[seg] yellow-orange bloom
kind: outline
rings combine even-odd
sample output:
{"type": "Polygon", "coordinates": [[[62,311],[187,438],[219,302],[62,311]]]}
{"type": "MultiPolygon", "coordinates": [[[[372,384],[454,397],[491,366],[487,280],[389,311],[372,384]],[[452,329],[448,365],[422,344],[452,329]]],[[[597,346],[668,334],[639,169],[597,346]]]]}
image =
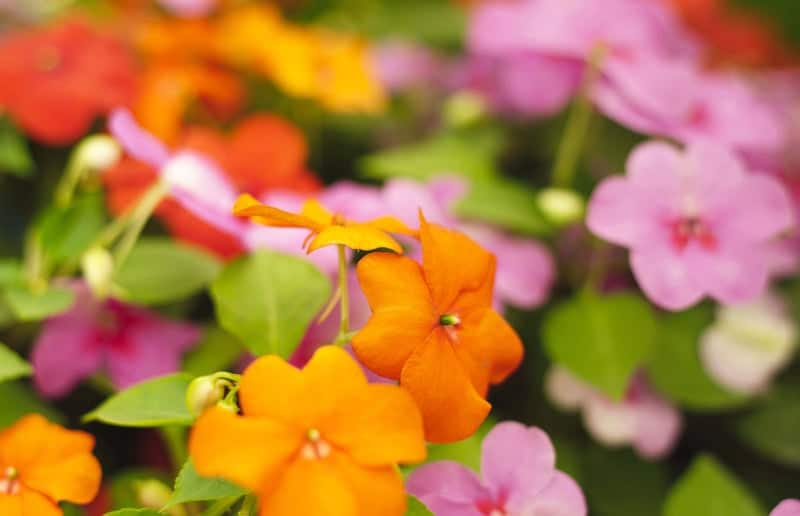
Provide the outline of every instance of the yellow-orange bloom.
{"type": "Polygon", "coordinates": [[[491,405],[485,400],[489,384],[502,382],[521,362],[523,350],[519,337],[503,318],[492,309],[492,295],[495,271],[495,257],[464,235],[427,222],[420,216],[420,235],[423,259],[422,265],[406,257],[385,253],[373,253],[360,260],[357,270],[359,280],[373,313],[365,327],[352,340],[354,352],[368,368],[385,377],[396,379],[411,393],[421,410],[427,439],[434,442],[449,442],[466,438],[475,431],[488,414],[491,405]]]}
{"type": "Polygon", "coordinates": [[[365,222],[352,221],[331,212],[316,200],[307,200],[299,215],[262,204],[246,193],[237,199],[233,210],[235,215],[250,218],[253,222],[268,226],[298,228],[304,228],[310,231],[307,249],[309,253],[324,246],[333,245],[340,245],[359,250],[389,249],[402,254],[402,246],[388,233],[396,233],[413,236],[417,233],[395,217],[381,217],[365,222]]]}
{"type": "Polygon", "coordinates": [[[242,416],[215,407],[205,412],[197,422],[190,437],[190,455],[199,473],[209,476],[221,476],[252,490],[260,496],[261,516],[309,515],[322,516],[402,516],[405,512],[405,494],[397,463],[420,462],[426,454],[420,415],[409,394],[394,385],[368,384],[360,366],[344,351],[331,345],[319,349],[301,372],[276,356],[261,357],[248,367],[241,380],[239,394],[242,416]]]}
{"type": "Polygon", "coordinates": [[[101,470],[99,463],[91,452],[94,445],[94,438],[85,432],[68,430],[49,422],[40,415],[28,415],[0,434],[0,513],[4,516],[58,516],[63,514],[57,503],[64,500],[84,505],[94,498],[100,486],[101,470]]]}

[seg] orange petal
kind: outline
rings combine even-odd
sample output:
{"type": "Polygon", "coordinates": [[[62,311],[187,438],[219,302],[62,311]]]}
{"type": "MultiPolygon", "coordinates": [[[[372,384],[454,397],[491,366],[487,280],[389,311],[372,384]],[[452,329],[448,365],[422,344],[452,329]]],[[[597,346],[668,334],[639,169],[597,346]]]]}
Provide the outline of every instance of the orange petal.
{"type": "Polygon", "coordinates": [[[434,322],[439,314],[435,314],[429,289],[425,282],[422,269],[417,262],[409,258],[389,253],[376,252],[366,256],[359,261],[357,267],[358,280],[370,306],[374,311],[385,308],[402,307],[414,308],[434,322]]]}
{"type": "Polygon", "coordinates": [[[353,492],[359,508],[358,515],[404,516],[406,509],[406,498],[402,478],[397,469],[393,466],[373,467],[365,467],[358,464],[348,457],[341,455],[335,455],[331,458],[336,461],[337,472],[342,476],[353,492]]]}
{"type": "Polygon", "coordinates": [[[263,225],[279,227],[286,227],[305,228],[315,231],[319,231],[323,227],[313,220],[305,216],[291,213],[270,206],[264,205],[248,194],[242,194],[236,201],[233,208],[233,213],[238,216],[246,217],[250,217],[252,221],[263,225]]]}
{"type": "Polygon", "coordinates": [[[233,414],[221,408],[215,407],[206,411],[197,421],[190,435],[189,448],[191,458],[197,470],[201,475],[223,477],[252,490],[256,490],[269,481],[274,481],[302,445],[303,436],[300,432],[269,419],[244,417],[233,414]]]}
{"type": "Polygon", "coordinates": [[[312,220],[321,227],[324,227],[333,224],[333,214],[324,206],[315,199],[310,199],[304,202],[301,212],[302,215],[312,220]]]}
{"type": "MultiPolygon", "coordinates": [[[[62,509],[51,500],[39,493],[29,489],[23,488],[18,497],[21,499],[21,504],[22,510],[18,513],[7,513],[4,511],[0,511],[0,514],[12,516],[20,515],[21,516],[63,516],[62,509]]],[[[0,503],[0,509],[4,507],[0,503]]]]}
{"type": "Polygon", "coordinates": [[[48,421],[40,415],[32,414],[23,418],[11,427],[0,434],[0,463],[15,467],[19,470],[21,482],[55,500],[67,500],[79,503],[87,503],[96,495],[101,479],[101,470],[98,462],[91,453],[95,440],[89,433],[69,430],[48,421]]]}
{"type": "Polygon", "coordinates": [[[260,494],[261,509],[260,516],[310,515],[317,516],[360,516],[366,514],[360,512],[354,493],[329,457],[328,460],[310,460],[298,459],[293,461],[277,483],[265,485],[260,494]]]}
{"type": "Polygon", "coordinates": [[[367,387],[367,380],[360,366],[347,352],[337,346],[324,346],[316,351],[302,372],[306,386],[309,405],[314,410],[316,422],[324,434],[329,425],[336,426],[341,410],[349,411],[352,407],[347,405],[347,400],[351,399],[367,387]]]}
{"type": "Polygon", "coordinates": [[[389,249],[399,254],[403,252],[402,246],[388,234],[367,224],[349,224],[345,226],[334,225],[323,228],[311,242],[308,248],[309,253],[324,246],[333,245],[343,245],[352,249],[361,250],[389,249]]]}
{"type": "Polygon", "coordinates": [[[435,224],[428,224],[420,212],[420,236],[422,247],[424,273],[436,307],[442,314],[451,310],[461,294],[479,291],[482,295],[477,298],[486,306],[490,306],[494,275],[492,255],[467,236],[459,232],[447,229],[435,224]]]}
{"type": "Polygon", "coordinates": [[[410,228],[403,222],[395,217],[385,216],[384,217],[380,217],[367,222],[365,223],[382,231],[401,234],[418,238],[419,232],[410,228]]]}
{"type": "Polygon", "coordinates": [[[491,407],[475,390],[467,373],[464,369],[444,331],[435,331],[424,344],[416,348],[403,369],[401,377],[401,385],[407,389],[418,404],[423,417],[426,438],[433,442],[451,442],[463,439],[471,435],[486,417],[491,407]]]}
{"type": "Polygon", "coordinates": [[[0,514],[10,516],[24,516],[22,505],[22,498],[21,493],[15,495],[11,495],[0,493],[0,514]]]}
{"type": "Polygon", "coordinates": [[[413,306],[392,306],[379,308],[372,315],[368,322],[352,339],[353,350],[360,361],[375,373],[388,378],[399,379],[404,365],[416,347],[422,344],[434,328],[435,322],[429,313],[421,312],[413,306]]]}
{"type": "Polygon", "coordinates": [[[257,359],[247,367],[242,377],[238,393],[240,405],[245,416],[265,417],[288,423],[296,421],[298,413],[297,407],[302,405],[306,399],[304,395],[304,383],[301,371],[277,356],[269,355],[257,359]]]}
{"type": "Polygon", "coordinates": [[[410,395],[405,390],[393,385],[381,385],[375,384],[363,388],[354,396],[348,399],[337,420],[326,424],[326,436],[331,443],[343,450],[357,462],[363,465],[378,466],[417,462],[424,460],[426,452],[421,415],[410,395]]]}
{"type": "Polygon", "coordinates": [[[503,317],[493,310],[489,310],[480,325],[478,331],[479,337],[482,341],[491,343],[492,365],[490,376],[490,382],[496,384],[505,380],[521,363],[524,352],[524,348],[519,336],[503,317]]]}

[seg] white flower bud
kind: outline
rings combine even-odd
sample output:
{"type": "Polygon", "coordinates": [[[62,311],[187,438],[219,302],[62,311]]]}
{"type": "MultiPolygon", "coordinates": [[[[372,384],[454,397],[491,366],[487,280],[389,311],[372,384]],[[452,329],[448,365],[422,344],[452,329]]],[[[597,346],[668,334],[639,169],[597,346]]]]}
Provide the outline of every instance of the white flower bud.
{"type": "Polygon", "coordinates": [[[581,196],[571,190],[559,188],[547,188],[540,191],[537,196],[538,203],[540,208],[546,217],[553,223],[559,226],[563,226],[581,220],[584,214],[585,208],[585,202],[581,196]]]}
{"type": "Polygon", "coordinates": [[[84,278],[95,298],[100,299],[106,298],[110,293],[112,286],[114,267],[113,257],[107,249],[100,247],[94,247],[85,252],[81,260],[81,264],[84,278]]]}

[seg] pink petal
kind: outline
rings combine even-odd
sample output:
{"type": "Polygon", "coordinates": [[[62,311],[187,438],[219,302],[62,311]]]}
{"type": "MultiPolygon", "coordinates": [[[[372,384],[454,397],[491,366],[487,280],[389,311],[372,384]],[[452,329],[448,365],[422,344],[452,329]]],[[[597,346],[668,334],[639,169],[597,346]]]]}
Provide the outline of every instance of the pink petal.
{"type": "Polygon", "coordinates": [[[463,178],[456,176],[439,176],[428,182],[428,188],[435,200],[449,211],[451,210],[453,204],[467,194],[469,186],[468,182],[463,178]]]}
{"type": "Polygon", "coordinates": [[[619,446],[631,443],[636,436],[636,411],[629,403],[611,401],[598,393],[587,399],[584,405],[582,414],[584,424],[588,432],[599,442],[609,446],[619,446]]]}
{"type": "Polygon", "coordinates": [[[556,471],[551,480],[545,488],[538,492],[534,499],[517,502],[508,504],[507,508],[515,514],[521,514],[535,516],[586,516],[588,510],[585,498],[581,489],[573,479],[560,471],[556,471]]]}
{"type": "Polygon", "coordinates": [[[489,498],[489,493],[481,484],[476,474],[461,464],[450,461],[440,461],[421,466],[414,470],[407,479],[406,484],[407,491],[425,504],[428,509],[438,516],[481,516],[475,505],[477,501],[489,498]]]}
{"type": "Polygon", "coordinates": [[[788,499],[783,501],[777,506],[772,511],[769,516],[800,516],[800,500],[792,499],[788,499]]]}
{"type": "Polygon", "coordinates": [[[186,17],[198,17],[206,15],[212,11],[217,4],[217,0],[158,0],[161,5],[168,9],[173,13],[179,16],[186,17]]]}
{"type": "Polygon", "coordinates": [[[682,422],[681,413],[673,406],[669,404],[646,387],[640,394],[639,399],[634,401],[636,413],[636,432],[633,443],[634,447],[640,455],[646,458],[657,459],[669,453],[673,448],[682,430],[682,422]]]}
{"type": "Polygon", "coordinates": [[[131,309],[135,315],[124,332],[127,345],[107,348],[107,365],[111,379],[118,388],[122,389],[144,380],[179,371],[183,353],[196,343],[200,337],[201,331],[195,325],[163,319],[149,312],[138,309],[131,309]]]}
{"type": "Polygon", "coordinates": [[[159,170],[169,159],[169,152],[166,146],[155,137],[139,126],[132,114],[126,108],[117,108],[109,115],[108,124],[109,130],[112,135],[121,145],[127,153],[136,159],[145,162],[159,170]]]}
{"type": "Polygon", "coordinates": [[[583,75],[584,67],[580,61],[531,53],[523,53],[506,57],[498,61],[494,74],[494,81],[484,93],[492,100],[499,110],[531,116],[551,116],[563,110],[577,92],[583,75]]]}
{"type": "MultiPolygon", "coordinates": [[[[448,212],[448,205],[442,202],[433,193],[431,184],[426,184],[406,179],[392,179],[385,184],[382,191],[385,206],[393,216],[397,217],[411,227],[416,227],[419,220],[419,209],[425,214],[426,219],[430,222],[450,226],[454,225],[455,221],[448,212]]],[[[442,182],[437,185],[444,197],[449,195],[445,193],[446,183],[442,182]]]]}
{"type": "Polygon", "coordinates": [[[100,368],[102,357],[101,348],[96,345],[95,339],[94,322],[93,318],[75,317],[72,311],[68,313],[48,319],[44,324],[34,344],[31,356],[34,373],[33,381],[38,391],[48,397],[60,397],[70,392],[80,380],[89,376],[100,368]]]}
{"type": "Polygon", "coordinates": [[[635,277],[639,285],[650,300],[661,307],[671,310],[682,310],[698,302],[705,294],[704,288],[696,282],[696,276],[695,271],[690,269],[685,258],[674,252],[663,249],[651,252],[640,250],[634,250],[630,255],[630,262],[635,277]]]}
{"type": "Polygon", "coordinates": [[[555,469],[555,450],[547,434],[538,428],[526,426],[516,422],[505,422],[496,425],[485,438],[482,445],[481,466],[481,473],[487,487],[492,491],[494,499],[501,498],[504,493],[510,500],[530,500],[552,480],[555,469]]]}
{"type": "Polygon", "coordinates": [[[328,187],[317,199],[331,212],[343,215],[348,219],[364,222],[386,215],[385,207],[381,198],[380,190],[374,187],[347,181],[340,181],[328,187]]]}
{"type": "Polygon", "coordinates": [[[651,200],[660,204],[663,209],[675,210],[682,194],[681,182],[679,173],[685,168],[684,163],[685,159],[681,152],[673,144],[657,141],[651,141],[639,145],[631,152],[626,163],[626,173],[631,182],[641,188],[660,194],[657,198],[651,200]]]}
{"type": "Polygon", "coordinates": [[[706,250],[691,242],[684,252],[686,265],[693,284],[719,301],[726,304],[737,303],[752,300],[765,291],[769,278],[766,258],[761,248],[755,247],[727,248],[721,246],[713,251],[706,250]]]}

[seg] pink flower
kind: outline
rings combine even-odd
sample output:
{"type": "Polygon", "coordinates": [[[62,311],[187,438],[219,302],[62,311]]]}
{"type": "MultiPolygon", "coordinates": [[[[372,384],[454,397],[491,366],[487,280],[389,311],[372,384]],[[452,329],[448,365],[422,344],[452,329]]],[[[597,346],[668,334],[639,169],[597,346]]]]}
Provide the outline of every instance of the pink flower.
{"type": "Polygon", "coordinates": [[[50,318],[45,323],[33,347],[32,358],[35,385],[42,394],[49,397],[60,397],[70,392],[79,381],[103,369],[117,388],[122,389],[146,379],[174,372],[180,369],[181,355],[199,339],[201,331],[195,325],[165,319],[152,312],[112,299],[96,300],[85,285],[76,282],[73,286],[76,295],[75,303],[69,311],[50,318]]]}
{"type": "Polygon", "coordinates": [[[379,45],[375,50],[373,58],[380,81],[391,91],[399,91],[414,87],[419,87],[434,84],[440,81],[443,75],[442,69],[446,64],[443,59],[429,49],[411,42],[401,41],[390,41],[379,45]]]}
{"type": "Polygon", "coordinates": [[[739,159],[726,149],[711,143],[693,143],[683,153],[671,145],[660,142],[648,142],[634,149],[627,163],[627,177],[608,177],[598,186],[589,202],[587,224],[592,232],[609,241],[629,248],[633,273],[644,292],[654,303],[671,310],[684,309],[708,295],[724,303],[735,303],[753,299],[764,291],[768,278],[767,244],[776,236],[793,225],[794,218],[790,200],[779,183],[766,175],[748,173],[739,159]]]}
{"type": "Polygon", "coordinates": [[[407,490],[426,505],[428,509],[438,516],[495,516],[507,514],[522,515],[551,514],[562,516],[583,516],[587,514],[587,507],[582,491],[571,477],[555,469],[555,451],[548,435],[539,428],[526,426],[515,422],[504,422],[495,426],[483,440],[480,477],[461,464],[449,461],[436,462],[419,467],[407,479],[407,490]]]}
{"type": "Polygon", "coordinates": [[[497,256],[497,270],[495,282],[495,297],[499,305],[506,303],[522,308],[533,308],[543,303],[547,298],[554,279],[554,265],[548,250],[542,245],[532,240],[514,237],[485,225],[461,221],[452,214],[452,205],[466,192],[467,184],[462,180],[454,177],[438,178],[426,184],[398,178],[387,182],[383,189],[384,209],[408,224],[416,224],[418,210],[422,210],[429,221],[456,228],[466,233],[497,256]]]}
{"type": "Polygon", "coordinates": [[[578,379],[565,369],[555,365],[546,376],[545,391],[551,401],[559,408],[566,411],[581,411],[586,430],[598,441],[612,447],[630,445],[644,458],[656,459],[666,455],[671,451],[680,435],[682,427],[682,420],[680,412],[652,390],[642,374],[635,375],[623,400],[615,401],[609,399],[592,386],[578,379]]]}
{"type": "Polygon", "coordinates": [[[180,150],[173,153],[158,139],[139,126],[132,114],[128,110],[120,108],[111,113],[108,124],[111,133],[129,155],[138,160],[153,166],[158,172],[162,181],[167,185],[170,196],[195,215],[235,237],[242,238],[245,222],[233,217],[232,210],[238,193],[227,177],[215,162],[203,155],[194,151],[180,150]]]}
{"type": "Polygon", "coordinates": [[[216,6],[218,0],[157,0],[162,6],[178,16],[185,17],[200,17],[209,14],[216,6]]]}
{"type": "Polygon", "coordinates": [[[800,516],[800,500],[792,499],[788,499],[783,501],[777,506],[772,511],[769,516],[800,516]]]}
{"type": "Polygon", "coordinates": [[[700,358],[706,370],[715,381],[731,390],[747,394],[757,393],[765,390],[774,376],[791,361],[797,346],[797,328],[782,302],[776,295],[769,292],[759,298],[748,303],[718,307],[716,320],[700,337],[700,358]]]}

